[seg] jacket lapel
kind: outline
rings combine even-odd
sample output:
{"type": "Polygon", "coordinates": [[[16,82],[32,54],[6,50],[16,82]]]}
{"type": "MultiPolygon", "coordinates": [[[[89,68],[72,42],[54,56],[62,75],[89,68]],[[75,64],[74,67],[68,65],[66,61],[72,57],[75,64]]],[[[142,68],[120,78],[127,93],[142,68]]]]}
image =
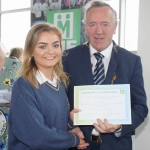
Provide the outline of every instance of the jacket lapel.
{"type": "MultiPolygon", "coordinates": [[[[86,44],[82,45],[81,55],[78,57],[80,57],[81,67],[82,68],[81,73],[83,73],[85,77],[86,83],[88,85],[93,85],[94,83],[92,71],[92,66],[90,58],[90,54],[89,47],[88,43],[84,43],[86,44]]],[[[108,70],[107,71],[106,78],[102,84],[111,84],[111,82],[112,78],[115,73],[115,69],[116,70],[119,59],[119,55],[118,53],[117,46],[114,41],[113,43],[113,47],[111,57],[109,64],[108,70]]]]}
{"type": "Polygon", "coordinates": [[[109,64],[109,66],[107,72],[105,82],[104,80],[103,84],[111,84],[112,78],[115,73],[115,69],[116,70],[119,59],[119,54],[118,53],[117,46],[113,41],[113,48],[110,61],[109,64]]]}

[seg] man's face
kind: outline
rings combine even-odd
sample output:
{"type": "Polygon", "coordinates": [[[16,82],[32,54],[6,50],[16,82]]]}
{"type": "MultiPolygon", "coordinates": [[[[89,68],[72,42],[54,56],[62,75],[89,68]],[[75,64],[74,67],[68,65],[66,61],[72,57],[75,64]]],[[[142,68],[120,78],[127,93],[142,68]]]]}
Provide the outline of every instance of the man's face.
{"type": "Polygon", "coordinates": [[[112,11],[109,7],[105,6],[103,7],[96,7],[92,8],[88,11],[86,20],[84,28],[85,28],[85,33],[87,36],[92,47],[96,49],[96,50],[100,52],[107,48],[111,43],[113,35],[114,33],[115,35],[117,24],[115,23],[114,16],[114,15],[112,11]]]}

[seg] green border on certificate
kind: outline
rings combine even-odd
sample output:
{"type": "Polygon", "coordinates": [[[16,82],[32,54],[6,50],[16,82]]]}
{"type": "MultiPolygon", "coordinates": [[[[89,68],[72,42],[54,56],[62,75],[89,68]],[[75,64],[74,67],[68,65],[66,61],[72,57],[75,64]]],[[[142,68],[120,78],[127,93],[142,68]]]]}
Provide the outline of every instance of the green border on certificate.
{"type": "Polygon", "coordinates": [[[74,125],[92,125],[97,122],[97,118],[101,119],[103,121],[104,117],[105,118],[107,119],[109,123],[116,124],[131,124],[131,111],[130,92],[130,85],[128,84],[119,84],[117,85],[101,85],[81,86],[75,86],[74,89],[74,108],[77,108],[81,110],[81,112],[77,113],[74,114],[74,125]]]}

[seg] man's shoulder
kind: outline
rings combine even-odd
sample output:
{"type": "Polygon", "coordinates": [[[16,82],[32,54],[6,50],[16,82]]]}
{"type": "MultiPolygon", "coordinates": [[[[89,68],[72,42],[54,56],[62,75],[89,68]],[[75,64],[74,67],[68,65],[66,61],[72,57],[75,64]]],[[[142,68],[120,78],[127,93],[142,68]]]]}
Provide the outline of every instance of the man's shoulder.
{"type": "Polygon", "coordinates": [[[66,51],[73,51],[82,49],[86,46],[83,45],[79,45],[65,50],[66,51]]]}
{"type": "Polygon", "coordinates": [[[77,64],[75,63],[80,62],[81,59],[79,58],[82,58],[84,56],[85,57],[89,56],[90,59],[90,55],[89,48],[87,46],[83,45],[80,45],[66,50],[64,50],[62,60],[63,64],[65,65],[66,62],[69,62],[70,65],[70,63],[77,64]]]}
{"type": "Polygon", "coordinates": [[[79,45],[69,49],[64,50],[64,52],[62,53],[66,54],[70,54],[77,55],[82,53],[83,52],[88,52],[89,51],[89,47],[87,47],[87,46],[83,44],[84,45],[79,45]]]}
{"type": "Polygon", "coordinates": [[[139,57],[139,56],[132,52],[122,47],[118,46],[116,48],[118,53],[122,55],[128,56],[131,57],[136,57],[134,58],[138,57],[139,57]]]}

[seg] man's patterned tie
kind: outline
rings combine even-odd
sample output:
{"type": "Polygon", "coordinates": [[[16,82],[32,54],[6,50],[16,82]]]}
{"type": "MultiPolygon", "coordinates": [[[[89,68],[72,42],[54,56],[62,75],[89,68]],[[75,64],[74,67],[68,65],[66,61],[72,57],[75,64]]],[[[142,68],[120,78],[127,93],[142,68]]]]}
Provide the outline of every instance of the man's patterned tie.
{"type": "Polygon", "coordinates": [[[104,65],[102,61],[102,60],[104,56],[100,53],[94,53],[94,55],[97,60],[97,62],[95,66],[94,73],[94,84],[99,85],[105,80],[105,76],[104,65]]]}

